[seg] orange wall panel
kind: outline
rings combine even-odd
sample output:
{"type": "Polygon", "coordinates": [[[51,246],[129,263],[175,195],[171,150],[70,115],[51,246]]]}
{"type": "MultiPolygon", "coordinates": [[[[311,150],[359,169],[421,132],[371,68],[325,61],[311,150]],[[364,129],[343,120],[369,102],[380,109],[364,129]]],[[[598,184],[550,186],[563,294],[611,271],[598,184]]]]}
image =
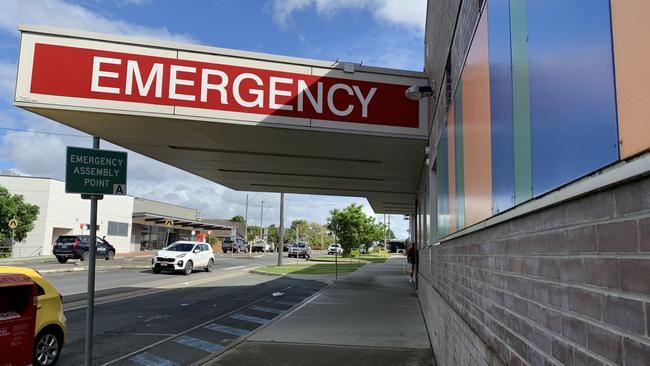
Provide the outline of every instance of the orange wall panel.
{"type": "Polygon", "coordinates": [[[449,106],[447,132],[448,130],[448,166],[449,214],[449,233],[457,232],[456,223],[456,174],[455,152],[454,107],[453,103],[449,106]]]}
{"type": "Polygon", "coordinates": [[[620,144],[620,154],[623,159],[644,151],[650,148],[650,49],[647,45],[650,40],[650,22],[646,19],[650,13],[650,0],[611,0],[612,24],[618,110],[618,124],[620,144]]]}
{"type": "Polygon", "coordinates": [[[463,133],[465,210],[466,227],[492,216],[491,146],[489,70],[488,43],[487,8],[486,8],[479,22],[462,75],[462,83],[463,87],[462,100],[463,119],[462,123],[463,133]]]}

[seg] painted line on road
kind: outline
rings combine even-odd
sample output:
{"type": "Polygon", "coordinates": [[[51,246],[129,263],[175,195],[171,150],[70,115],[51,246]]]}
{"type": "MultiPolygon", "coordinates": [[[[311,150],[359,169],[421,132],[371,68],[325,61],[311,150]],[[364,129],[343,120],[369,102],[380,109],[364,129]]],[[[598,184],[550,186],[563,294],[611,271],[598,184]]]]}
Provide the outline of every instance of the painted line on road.
{"type": "Polygon", "coordinates": [[[230,326],[213,323],[206,326],[207,329],[237,336],[243,336],[249,333],[251,331],[247,330],[238,328],[230,326]]]}
{"type": "Polygon", "coordinates": [[[281,314],[285,312],[285,310],[261,306],[257,306],[256,304],[256,306],[252,306],[251,309],[254,310],[270,313],[277,314],[281,314]]]}
{"type": "Polygon", "coordinates": [[[273,319],[266,319],[258,317],[241,314],[237,313],[230,316],[230,317],[235,319],[254,323],[261,324],[265,324],[271,320],[273,319]]]}
{"type": "Polygon", "coordinates": [[[238,265],[240,266],[236,266],[228,267],[224,268],[224,270],[231,270],[243,268],[246,266],[242,265],[238,265]]]}
{"type": "Polygon", "coordinates": [[[184,335],[175,339],[174,338],[174,342],[180,344],[195,348],[210,353],[216,352],[222,349],[224,347],[219,344],[213,343],[197,338],[184,335]]]}
{"type": "MultiPolygon", "coordinates": [[[[145,351],[161,344],[165,342],[173,340],[176,337],[184,335],[198,328],[203,327],[220,319],[222,319],[263,301],[267,301],[267,299],[271,296],[267,296],[253,301],[238,308],[230,312],[202,323],[171,336],[137,350],[134,351],[102,364],[102,366],[110,365],[122,360],[127,359],[135,355],[142,353],[146,353],[145,351]]],[[[292,286],[288,286],[278,291],[285,291],[292,286]]]]}
{"type": "MultiPolygon", "coordinates": [[[[187,282],[175,283],[163,286],[153,289],[149,288],[110,295],[100,297],[96,299],[95,304],[96,306],[117,301],[130,299],[147,295],[149,295],[193,285],[198,285],[231,278],[247,274],[243,271],[238,271],[212,277],[207,277],[187,282]]],[[[85,308],[87,304],[87,300],[82,300],[64,304],[64,311],[71,311],[85,308]]]]}
{"type": "Polygon", "coordinates": [[[179,364],[163,358],[154,355],[146,352],[144,352],[128,359],[143,366],[179,366],[179,364]]]}

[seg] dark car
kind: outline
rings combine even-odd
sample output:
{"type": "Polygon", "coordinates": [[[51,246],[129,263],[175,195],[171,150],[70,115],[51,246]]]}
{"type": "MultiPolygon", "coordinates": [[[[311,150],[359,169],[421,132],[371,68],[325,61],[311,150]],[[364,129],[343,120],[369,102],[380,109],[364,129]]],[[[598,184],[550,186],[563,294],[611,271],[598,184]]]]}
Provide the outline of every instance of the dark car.
{"type": "Polygon", "coordinates": [[[246,252],[248,247],[244,240],[238,238],[234,240],[229,238],[225,238],[223,242],[222,247],[223,252],[226,253],[231,250],[233,253],[246,252]]]}
{"type": "MultiPolygon", "coordinates": [[[[83,261],[87,260],[89,255],[89,249],[90,235],[75,235],[73,236],[59,236],[56,241],[53,247],[53,253],[56,257],[59,263],[66,263],[70,259],[79,259],[83,261]]],[[[106,260],[110,260],[114,259],[116,250],[113,246],[102,238],[97,238],[96,243],[96,258],[103,258],[106,260]]]]}

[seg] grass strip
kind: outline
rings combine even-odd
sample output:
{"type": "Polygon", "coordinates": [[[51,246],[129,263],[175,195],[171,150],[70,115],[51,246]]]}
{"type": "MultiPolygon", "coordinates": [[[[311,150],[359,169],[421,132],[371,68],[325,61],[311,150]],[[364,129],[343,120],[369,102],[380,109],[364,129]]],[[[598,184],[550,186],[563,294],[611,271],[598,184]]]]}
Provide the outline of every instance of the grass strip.
{"type": "MultiPolygon", "coordinates": [[[[290,264],[281,266],[270,266],[257,268],[255,271],[271,274],[308,274],[312,275],[331,274],[335,273],[336,269],[334,265],[329,263],[315,263],[290,264]]],[[[343,263],[338,265],[338,272],[341,273],[354,272],[366,263],[343,263]]]]}

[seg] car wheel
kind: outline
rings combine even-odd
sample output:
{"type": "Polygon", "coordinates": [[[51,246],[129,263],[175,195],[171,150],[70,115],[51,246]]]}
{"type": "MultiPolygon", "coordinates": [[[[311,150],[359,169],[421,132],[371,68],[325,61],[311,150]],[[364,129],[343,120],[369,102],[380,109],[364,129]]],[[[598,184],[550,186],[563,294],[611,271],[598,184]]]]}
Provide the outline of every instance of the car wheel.
{"type": "Polygon", "coordinates": [[[206,268],[205,269],[206,272],[212,272],[214,264],[214,260],[212,259],[210,259],[206,268]]]}
{"type": "Polygon", "coordinates": [[[184,273],[185,275],[189,275],[191,274],[193,269],[193,265],[192,261],[187,261],[187,262],[184,269],[184,273]]]}
{"type": "Polygon", "coordinates": [[[89,255],[88,251],[85,251],[82,256],[81,259],[83,261],[87,261],[89,257],[89,255]]]}
{"type": "Polygon", "coordinates": [[[225,254],[229,251],[227,249],[223,249],[223,253],[225,254]]]}
{"type": "Polygon", "coordinates": [[[34,346],[34,359],[33,361],[34,365],[45,366],[54,365],[57,361],[61,352],[62,342],[61,336],[55,330],[55,328],[46,328],[36,336],[34,346]]]}
{"type": "Polygon", "coordinates": [[[68,259],[69,258],[61,257],[57,257],[57,261],[62,264],[67,263],[68,259]]]}
{"type": "Polygon", "coordinates": [[[155,274],[159,274],[161,273],[161,269],[159,265],[155,265],[152,269],[153,273],[155,274]]]}
{"type": "Polygon", "coordinates": [[[105,260],[113,260],[115,255],[115,252],[111,251],[109,251],[107,257],[106,256],[105,260]]]}

